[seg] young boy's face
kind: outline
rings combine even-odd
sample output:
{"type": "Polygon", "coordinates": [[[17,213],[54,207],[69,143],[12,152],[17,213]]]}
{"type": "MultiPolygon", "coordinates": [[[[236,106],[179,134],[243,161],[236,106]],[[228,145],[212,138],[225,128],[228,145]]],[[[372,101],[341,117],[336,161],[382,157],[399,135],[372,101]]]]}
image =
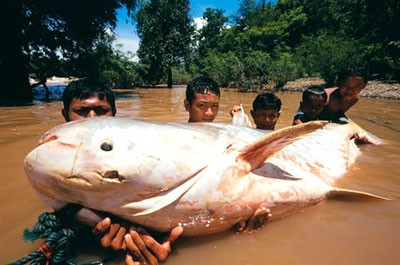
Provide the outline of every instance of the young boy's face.
{"type": "Polygon", "coordinates": [[[360,93],[362,89],[366,86],[366,84],[363,77],[355,76],[352,76],[348,77],[340,84],[338,89],[340,94],[345,98],[350,98],[357,97],[360,93]]]}
{"type": "Polygon", "coordinates": [[[65,109],[62,110],[62,114],[67,122],[70,121],[77,120],[90,117],[101,116],[113,116],[111,106],[106,97],[104,97],[101,101],[97,95],[96,95],[86,99],[73,98],[70,104],[68,114],[65,109]]]}
{"type": "Polygon", "coordinates": [[[279,111],[275,109],[257,109],[255,110],[251,110],[251,114],[256,125],[257,129],[270,130],[274,130],[277,122],[280,115],[279,111]]]}
{"type": "Polygon", "coordinates": [[[210,92],[204,94],[202,93],[196,93],[191,105],[188,100],[184,101],[185,108],[189,113],[189,122],[212,122],[218,114],[219,106],[219,97],[215,94],[210,92]]]}
{"type": "Polygon", "coordinates": [[[300,103],[303,113],[308,116],[310,120],[317,120],[318,115],[320,114],[324,107],[326,102],[325,101],[323,97],[319,95],[311,95],[306,99],[300,103]]]}

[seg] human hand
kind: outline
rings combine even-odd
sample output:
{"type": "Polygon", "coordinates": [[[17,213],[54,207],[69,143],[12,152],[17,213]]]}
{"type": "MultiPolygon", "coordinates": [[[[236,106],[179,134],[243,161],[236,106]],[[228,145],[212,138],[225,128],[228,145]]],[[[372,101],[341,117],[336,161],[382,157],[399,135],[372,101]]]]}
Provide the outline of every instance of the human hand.
{"type": "Polygon", "coordinates": [[[172,249],[171,248],[172,243],[182,234],[184,228],[177,226],[171,230],[170,234],[162,244],[159,243],[143,229],[139,227],[140,228],[130,227],[129,232],[125,236],[125,241],[127,252],[125,261],[127,265],[151,264],[152,265],[158,264],[158,262],[162,262],[166,260],[172,249]]]}
{"type": "Polygon", "coordinates": [[[240,105],[234,105],[230,111],[229,114],[230,112],[231,117],[232,117],[235,115],[233,114],[242,110],[242,109],[240,105]]]}
{"type": "Polygon", "coordinates": [[[260,207],[262,208],[257,209],[251,217],[247,220],[243,220],[238,223],[235,228],[237,232],[253,233],[256,230],[262,227],[266,222],[266,221],[272,217],[270,210],[264,207],[260,207]]]}
{"type": "Polygon", "coordinates": [[[108,216],[96,224],[92,231],[92,234],[100,239],[100,243],[102,247],[107,248],[111,248],[116,251],[126,248],[125,244],[124,237],[127,232],[127,223],[123,222],[121,224],[114,222],[114,224],[108,216]]]}

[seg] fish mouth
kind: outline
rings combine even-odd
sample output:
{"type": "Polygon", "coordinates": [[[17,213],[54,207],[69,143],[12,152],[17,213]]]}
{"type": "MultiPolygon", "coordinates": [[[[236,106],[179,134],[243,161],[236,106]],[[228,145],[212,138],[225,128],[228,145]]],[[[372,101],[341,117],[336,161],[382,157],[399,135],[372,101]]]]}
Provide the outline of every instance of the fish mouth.
{"type": "Polygon", "coordinates": [[[103,175],[103,178],[112,180],[116,180],[121,183],[126,181],[126,178],[120,175],[118,171],[116,170],[108,170],[110,171],[106,171],[103,175]]]}
{"type": "Polygon", "coordinates": [[[82,172],[78,174],[72,174],[66,177],[66,178],[70,180],[74,180],[76,182],[83,182],[91,186],[94,185],[104,183],[102,182],[109,183],[121,183],[126,182],[126,178],[124,176],[120,175],[118,171],[116,170],[109,170],[104,172],[94,171],[88,171],[82,172]]]}

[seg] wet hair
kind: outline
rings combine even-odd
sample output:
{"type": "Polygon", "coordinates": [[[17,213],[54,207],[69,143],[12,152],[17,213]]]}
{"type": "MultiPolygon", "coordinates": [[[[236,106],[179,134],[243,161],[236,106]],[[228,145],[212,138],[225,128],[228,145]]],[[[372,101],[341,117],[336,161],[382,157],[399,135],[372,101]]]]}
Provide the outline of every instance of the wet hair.
{"type": "Polygon", "coordinates": [[[339,71],[337,77],[336,82],[338,86],[349,77],[359,77],[363,78],[365,84],[367,84],[368,80],[368,76],[367,71],[357,67],[349,67],[339,71]]]}
{"type": "Polygon", "coordinates": [[[186,91],[186,99],[191,105],[193,101],[196,93],[207,94],[205,93],[211,92],[220,97],[220,90],[217,82],[210,78],[210,77],[205,76],[201,76],[194,79],[188,83],[186,91]]]}
{"type": "Polygon", "coordinates": [[[303,92],[302,96],[302,100],[303,102],[309,98],[311,96],[321,96],[324,100],[325,103],[327,100],[327,94],[323,87],[318,85],[315,85],[307,87],[307,89],[303,92]]]}
{"type": "Polygon", "coordinates": [[[280,111],[282,103],[280,99],[272,92],[268,92],[260,94],[254,99],[253,104],[253,110],[262,109],[274,109],[278,111],[280,111]]]}
{"type": "Polygon", "coordinates": [[[64,108],[67,113],[69,112],[69,108],[71,103],[74,98],[87,99],[93,96],[97,96],[102,101],[105,97],[111,107],[113,117],[116,113],[115,98],[113,92],[106,86],[102,84],[85,79],[79,79],[81,80],[72,81],[65,89],[62,96],[63,104],[64,108]]]}

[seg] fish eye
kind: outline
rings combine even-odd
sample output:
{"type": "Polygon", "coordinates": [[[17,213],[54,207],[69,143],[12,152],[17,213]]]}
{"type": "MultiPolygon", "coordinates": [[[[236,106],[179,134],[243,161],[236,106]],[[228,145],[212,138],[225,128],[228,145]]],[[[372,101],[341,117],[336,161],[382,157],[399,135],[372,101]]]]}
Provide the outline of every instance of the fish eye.
{"type": "Polygon", "coordinates": [[[100,147],[103,151],[111,151],[113,148],[113,143],[111,141],[107,140],[103,142],[100,147]]]}

